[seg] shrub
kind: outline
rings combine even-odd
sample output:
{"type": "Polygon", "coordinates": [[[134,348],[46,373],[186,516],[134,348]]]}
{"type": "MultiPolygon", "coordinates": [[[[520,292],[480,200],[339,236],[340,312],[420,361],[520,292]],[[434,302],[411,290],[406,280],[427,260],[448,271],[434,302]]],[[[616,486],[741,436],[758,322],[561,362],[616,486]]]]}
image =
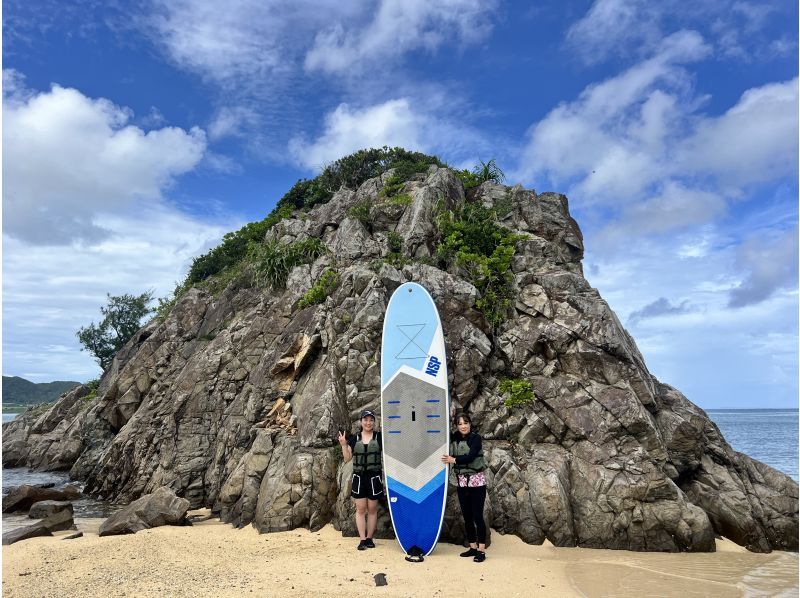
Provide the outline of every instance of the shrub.
{"type": "Polygon", "coordinates": [[[388,245],[390,252],[398,253],[402,251],[403,241],[403,237],[399,234],[393,231],[387,234],[387,239],[388,245]]]}
{"type": "Polygon", "coordinates": [[[269,286],[275,289],[283,289],[291,269],[298,265],[310,263],[327,249],[319,238],[311,237],[310,238],[285,245],[276,240],[272,240],[261,244],[251,243],[248,256],[252,264],[253,283],[260,287],[269,286]]]}
{"type": "Polygon", "coordinates": [[[372,205],[369,200],[364,200],[347,209],[347,216],[358,220],[368,228],[370,224],[370,213],[372,205]]]}
{"type": "Polygon", "coordinates": [[[387,197],[392,197],[399,193],[404,187],[407,182],[395,173],[386,180],[384,188],[381,190],[380,195],[387,197]]]}
{"type": "Polygon", "coordinates": [[[472,171],[466,170],[455,171],[456,176],[461,180],[466,190],[473,188],[487,181],[492,181],[496,183],[502,183],[505,179],[505,174],[497,165],[495,160],[492,159],[487,162],[479,161],[479,164],[474,167],[472,171]]]}
{"type": "Polygon", "coordinates": [[[334,291],[339,282],[339,274],[334,270],[330,269],[326,269],[315,284],[307,291],[298,303],[300,309],[313,305],[321,303],[334,291]]]}
{"type": "Polygon", "coordinates": [[[509,408],[523,407],[534,402],[535,398],[530,382],[522,379],[506,379],[501,382],[500,387],[500,391],[507,396],[504,402],[505,406],[509,408]]]}
{"type": "Polygon", "coordinates": [[[456,265],[482,294],[476,304],[494,329],[504,321],[513,299],[511,262],[514,255],[516,242],[525,238],[497,225],[495,212],[478,204],[467,204],[457,213],[441,208],[437,223],[443,240],[437,249],[437,257],[443,266],[456,265]]]}
{"type": "Polygon", "coordinates": [[[410,205],[413,201],[411,196],[405,193],[401,193],[390,198],[388,202],[390,205],[406,206],[410,205]]]}
{"type": "Polygon", "coordinates": [[[291,216],[293,209],[291,205],[278,206],[269,216],[258,222],[249,223],[237,231],[225,234],[222,243],[205,254],[194,259],[185,283],[189,285],[202,281],[240,262],[247,255],[249,244],[253,242],[261,242],[269,229],[281,220],[291,216]]]}

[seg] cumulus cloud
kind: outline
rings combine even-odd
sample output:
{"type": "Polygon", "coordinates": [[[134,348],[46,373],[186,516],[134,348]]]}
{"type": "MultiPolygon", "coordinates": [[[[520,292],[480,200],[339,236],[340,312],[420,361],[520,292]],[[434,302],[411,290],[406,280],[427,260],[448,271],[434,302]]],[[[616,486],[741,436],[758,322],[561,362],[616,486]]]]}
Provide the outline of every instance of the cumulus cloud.
{"type": "Polygon", "coordinates": [[[620,239],[625,234],[660,234],[717,219],[727,214],[729,201],[745,196],[751,186],[794,176],[798,157],[798,80],[777,82],[746,90],[736,104],[719,116],[701,114],[703,99],[693,92],[688,65],[707,57],[710,49],[697,32],[680,32],[661,41],[657,53],[604,81],[588,86],[574,101],[562,103],[529,129],[527,143],[514,176],[541,188],[545,184],[567,191],[577,207],[603,207],[615,220],[603,231],[602,240],[620,239]]]}
{"type": "Polygon", "coordinates": [[[495,2],[486,2],[479,0],[449,0],[445,2],[430,2],[426,0],[380,0],[376,10],[370,21],[366,23],[359,20],[349,21],[338,19],[330,26],[317,33],[314,43],[305,56],[305,68],[310,71],[318,70],[329,73],[349,72],[373,64],[385,65],[410,51],[421,49],[432,51],[448,41],[459,41],[463,43],[473,43],[482,39],[491,31],[491,13],[495,7],[495,2]]]}
{"type": "Polygon", "coordinates": [[[108,236],[92,245],[77,244],[62,246],[31,244],[15,238],[5,237],[3,255],[4,371],[40,382],[56,379],[85,380],[99,375],[98,367],[89,354],[81,351],[74,332],[100,317],[99,308],[105,304],[107,294],[140,293],[153,288],[157,297],[170,295],[176,282],[184,278],[193,258],[217,243],[223,234],[242,222],[202,221],[161,203],[150,203],[136,209],[97,216],[98,227],[110,232],[108,236]]]}
{"type": "Polygon", "coordinates": [[[682,141],[676,151],[678,166],[689,172],[714,175],[725,180],[727,185],[740,185],[772,180],[784,176],[791,176],[796,170],[798,159],[798,79],[770,84],[745,91],[736,105],[719,117],[701,119],[692,133],[682,141]]]}
{"type": "Polygon", "coordinates": [[[736,260],[738,265],[745,274],[744,280],[730,291],[728,306],[737,308],[760,303],[781,289],[797,287],[798,257],[798,232],[795,228],[786,232],[776,239],[766,239],[760,236],[749,239],[739,246],[736,260]]]}
{"type": "Polygon", "coordinates": [[[516,178],[537,183],[539,178],[545,177],[556,186],[575,185],[573,192],[584,201],[612,198],[617,202],[639,197],[644,189],[655,180],[664,177],[676,128],[682,125],[687,108],[682,92],[689,87],[689,77],[682,64],[702,59],[708,52],[708,47],[695,32],[680,32],[662,41],[658,52],[652,57],[607,80],[588,86],[575,101],[560,104],[528,131],[528,143],[522,154],[516,178]]]}
{"type": "Polygon", "coordinates": [[[689,3],[678,0],[662,0],[658,2],[648,2],[644,0],[595,0],[585,15],[569,27],[565,38],[566,46],[585,64],[594,64],[618,57],[640,57],[652,52],[663,37],[678,29],[696,29],[708,38],[717,57],[739,61],[766,60],[786,54],[797,45],[788,39],[774,40],[770,25],[780,19],[793,18],[789,5],[775,0],[746,1],[742,0],[701,0],[689,3]]]}
{"type": "Polygon", "coordinates": [[[446,115],[418,108],[423,103],[407,98],[395,98],[382,103],[359,108],[342,103],[325,117],[323,130],[317,138],[312,140],[302,136],[294,137],[289,144],[291,156],[299,164],[310,169],[318,169],[326,164],[358,149],[388,146],[400,146],[410,150],[459,154],[486,147],[487,143],[477,131],[452,122],[446,115]]]}
{"type": "Polygon", "coordinates": [[[193,169],[202,158],[206,147],[205,133],[197,127],[187,131],[173,126],[147,131],[129,124],[132,112],[105,99],[91,99],[77,90],[54,85],[50,91],[38,93],[20,89],[18,82],[4,98],[3,111],[4,233],[32,243],[45,244],[67,244],[78,239],[91,244],[108,233],[94,221],[97,212],[109,212],[142,202],[158,200],[176,177],[193,169]]]}

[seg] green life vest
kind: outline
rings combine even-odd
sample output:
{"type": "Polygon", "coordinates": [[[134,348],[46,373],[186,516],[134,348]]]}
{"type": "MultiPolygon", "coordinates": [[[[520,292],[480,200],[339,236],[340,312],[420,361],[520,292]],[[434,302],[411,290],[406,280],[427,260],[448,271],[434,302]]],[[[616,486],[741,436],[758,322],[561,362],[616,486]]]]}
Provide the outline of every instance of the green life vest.
{"type": "Polygon", "coordinates": [[[361,434],[357,436],[353,452],[354,463],[353,468],[354,473],[361,474],[368,472],[380,472],[382,468],[381,453],[381,447],[378,438],[378,433],[374,432],[372,438],[368,444],[361,441],[361,434]]]}
{"type": "MultiPolygon", "coordinates": [[[[456,474],[467,475],[473,475],[478,473],[484,471],[486,467],[482,449],[481,449],[473,461],[467,464],[454,463],[454,467],[456,474]]],[[[470,449],[466,439],[451,442],[451,454],[455,457],[469,455],[470,449]]]]}

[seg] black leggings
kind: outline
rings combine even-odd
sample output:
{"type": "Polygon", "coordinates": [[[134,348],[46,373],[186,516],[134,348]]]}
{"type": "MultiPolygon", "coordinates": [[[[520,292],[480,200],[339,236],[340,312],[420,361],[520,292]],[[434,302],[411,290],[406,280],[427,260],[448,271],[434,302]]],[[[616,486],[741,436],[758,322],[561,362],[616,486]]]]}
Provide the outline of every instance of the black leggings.
{"type": "Polygon", "coordinates": [[[483,516],[483,512],[486,495],[486,485],[477,487],[463,487],[459,486],[457,489],[458,497],[464,520],[467,539],[470,543],[476,543],[476,528],[477,530],[477,543],[482,544],[486,544],[486,528],[483,516]]]}

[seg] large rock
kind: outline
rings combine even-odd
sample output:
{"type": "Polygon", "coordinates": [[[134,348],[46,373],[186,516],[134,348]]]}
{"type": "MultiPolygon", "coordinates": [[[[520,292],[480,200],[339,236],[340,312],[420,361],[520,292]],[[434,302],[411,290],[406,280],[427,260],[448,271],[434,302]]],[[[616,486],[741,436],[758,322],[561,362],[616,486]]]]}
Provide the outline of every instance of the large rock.
{"type": "Polygon", "coordinates": [[[73,512],[73,506],[71,502],[65,501],[46,500],[33,503],[29,510],[28,514],[29,518],[42,519],[63,511],[68,511],[71,515],[73,512]]]}
{"type": "Polygon", "coordinates": [[[42,520],[41,523],[47,527],[50,531],[73,530],[77,529],[73,519],[73,513],[71,509],[65,509],[51,514],[42,520]]]}
{"type": "Polygon", "coordinates": [[[9,512],[26,511],[34,504],[43,501],[69,501],[79,498],[81,495],[80,491],[74,486],[66,486],[63,490],[59,490],[51,488],[41,488],[34,486],[24,485],[16,488],[12,488],[9,492],[3,499],[3,513],[9,512]]]}
{"type": "Polygon", "coordinates": [[[186,514],[189,507],[189,500],[177,497],[173,491],[166,487],[161,487],[151,494],[144,496],[125,507],[102,523],[99,529],[99,536],[117,535],[135,533],[142,530],[164,525],[187,525],[186,514]]]}
{"type": "MultiPolygon", "coordinates": [[[[428,287],[440,311],[449,359],[449,381],[455,407],[468,410],[485,440],[489,485],[485,516],[492,528],[537,544],[547,539],[555,545],[667,551],[713,551],[715,534],[724,535],[752,550],[798,549],[798,485],[788,477],[731,449],[707,414],[650,373],[632,337],[582,273],[583,239],[565,196],[487,182],[466,193],[452,170],[434,167],[408,181],[402,190],[412,201],[394,201],[381,192],[392,172],[371,179],[356,189],[338,189],[330,202],[285,220],[268,232],[266,237],[286,244],[316,235],[330,251],[311,263],[292,268],[285,289],[254,288],[247,271],[236,277],[219,294],[192,287],[163,319],[149,321],[116,356],[92,399],[86,388],[73,390],[41,414],[30,412],[3,426],[3,462],[7,465],[68,469],[75,479],[85,480],[85,492],[125,504],[166,486],[175,490],[193,508],[208,507],[235,526],[253,525],[263,532],[332,524],[348,536],[355,533],[349,488],[351,465],[343,463],[336,439],[339,428],[355,434],[360,410],[380,408],[380,341],[384,313],[392,291],[409,279],[428,287]],[[491,207],[504,227],[523,235],[509,268],[515,296],[503,325],[491,327],[480,310],[480,291],[454,267],[448,272],[437,267],[437,213],[442,207],[457,209],[469,200],[491,207]],[[328,267],[338,270],[339,284],[321,304],[298,309],[301,297],[328,267]],[[536,400],[512,409],[506,406],[499,386],[505,378],[521,378],[531,383],[536,400]],[[348,215],[355,205],[370,206],[371,222],[362,222],[348,215]]],[[[441,538],[457,542],[464,540],[458,502],[450,500],[441,538]]],[[[392,537],[388,512],[380,507],[377,537],[392,537]]],[[[143,528],[140,516],[130,515],[128,532],[143,528]]]]}
{"type": "Polygon", "coordinates": [[[53,535],[50,529],[42,522],[35,522],[37,523],[22,527],[3,533],[2,540],[2,545],[9,545],[19,541],[35,537],[48,536],[52,536],[53,535]]]}

